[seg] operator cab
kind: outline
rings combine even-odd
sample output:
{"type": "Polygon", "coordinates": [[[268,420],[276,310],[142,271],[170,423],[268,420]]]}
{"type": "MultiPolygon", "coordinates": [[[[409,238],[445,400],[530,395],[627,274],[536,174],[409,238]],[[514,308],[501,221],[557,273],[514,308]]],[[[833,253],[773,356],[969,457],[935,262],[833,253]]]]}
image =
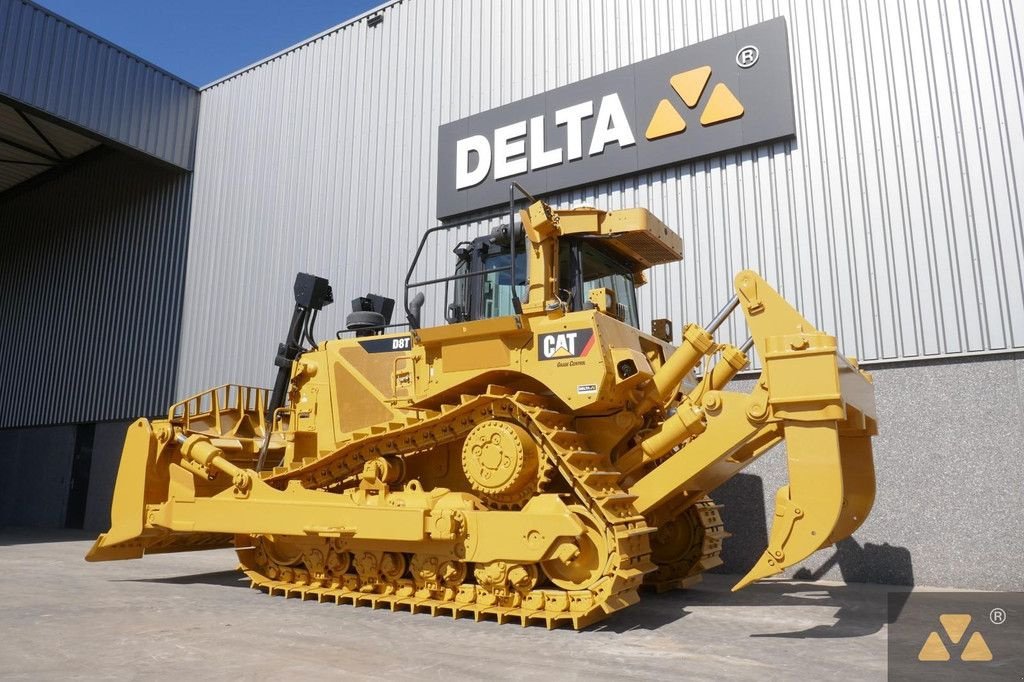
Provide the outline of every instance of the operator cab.
{"type": "MultiPolygon", "coordinates": [[[[635,208],[608,212],[586,207],[553,211],[547,204],[528,196],[533,203],[519,215],[521,222],[514,221],[514,212],[510,210],[510,221],[485,236],[458,243],[453,250],[456,257],[454,268],[445,276],[412,281],[428,238],[467,225],[470,221],[437,226],[425,231],[405,278],[405,310],[412,330],[421,328],[421,312],[425,299],[424,291],[412,292],[422,287],[443,286],[443,297],[438,297],[434,314],[442,314],[449,325],[522,315],[526,317],[595,309],[639,330],[636,288],[646,283],[646,270],[660,264],[677,262],[682,259],[682,240],[646,209],[635,208]]],[[[667,326],[657,337],[672,337],[667,326]]]]}
{"type": "MultiPolygon", "coordinates": [[[[460,244],[453,250],[457,258],[450,301],[445,316],[448,324],[513,315],[512,270],[515,274],[518,298],[525,299],[527,295],[528,270],[527,245],[521,228],[516,230],[515,267],[510,269],[512,249],[509,241],[509,229],[505,224],[488,235],[460,244]]],[[[604,287],[613,293],[617,309],[615,317],[634,327],[639,327],[634,275],[628,266],[601,247],[602,238],[581,236],[559,238],[559,298],[570,312],[594,307],[589,298],[591,290],[604,287]]]]}

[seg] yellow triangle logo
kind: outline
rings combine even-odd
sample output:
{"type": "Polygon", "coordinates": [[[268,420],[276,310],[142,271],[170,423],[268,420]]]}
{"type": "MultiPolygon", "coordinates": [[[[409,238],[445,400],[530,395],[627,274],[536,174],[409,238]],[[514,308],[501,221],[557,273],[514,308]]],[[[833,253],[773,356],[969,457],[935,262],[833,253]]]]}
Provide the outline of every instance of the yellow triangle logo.
{"type": "Polygon", "coordinates": [[[709,100],[699,120],[703,126],[707,126],[734,119],[743,115],[744,109],[742,105],[724,83],[717,83],[712,92],[709,100]]]}
{"type": "Polygon", "coordinates": [[[677,74],[671,77],[670,84],[686,105],[690,108],[694,108],[697,104],[711,75],[711,66],[703,66],[698,68],[677,74]]]}
{"type": "Polygon", "coordinates": [[[960,657],[962,661],[991,661],[993,657],[991,652],[982,636],[979,632],[974,632],[969,639],[960,657]]]}
{"type": "MultiPolygon", "coordinates": [[[[719,83],[714,87],[700,118],[701,126],[708,126],[738,118],[744,114],[744,107],[728,87],[723,83],[719,83]]],[[[676,74],[670,78],[670,84],[688,108],[695,108],[699,102],[710,79],[712,71],[710,66],[703,66],[676,74]]],[[[646,140],[653,140],[684,132],[686,128],[686,124],[679,112],[668,99],[661,99],[645,133],[646,140]]]]}
{"type": "Polygon", "coordinates": [[[646,131],[645,135],[648,140],[652,140],[683,132],[686,128],[686,123],[672,104],[666,99],[661,99],[646,131]]]}
{"type": "Polygon", "coordinates": [[[933,631],[929,635],[917,656],[919,661],[948,661],[950,657],[937,632],[933,631]]]}
{"type": "MultiPolygon", "coordinates": [[[[971,616],[967,614],[941,614],[939,618],[941,625],[953,645],[959,644],[971,621],[971,616]]],[[[969,638],[960,655],[960,661],[991,661],[993,657],[992,653],[980,632],[975,631],[969,638]]],[[[932,631],[927,638],[918,655],[918,661],[950,661],[950,656],[937,631],[932,631]]]]}
{"type": "Polygon", "coordinates": [[[939,619],[946,633],[953,644],[958,644],[971,621],[971,616],[968,614],[941,614],[939,619]]]}

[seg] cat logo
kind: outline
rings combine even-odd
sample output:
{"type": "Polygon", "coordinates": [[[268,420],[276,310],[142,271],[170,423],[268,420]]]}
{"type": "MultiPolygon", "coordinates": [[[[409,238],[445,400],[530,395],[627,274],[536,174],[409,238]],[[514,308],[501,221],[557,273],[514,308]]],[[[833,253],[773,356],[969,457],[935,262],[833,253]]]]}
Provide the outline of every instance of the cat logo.
{"type": "MultiPolygon", "coordinates": [[[[715,85],[699,119],[702,126],[708,126],[739,118],[744,114],[744,107],[728,87],[722,82],[715,85]]],[[[676,74],[670,78],[670,85],[686,106],[691,109],[697,106],[713,72],[710,66],[703,66],[676,74]]],[[[668,99],[661,99],[646,130],[645,136],[647,140],[654,140],[684,132],[688,126],[682,116],[668,99]]]]}
{"type": "MultiPolygon", "coordinates": [[[[952,645],[959,645],[972,619],[969,614],[943,614],[938,617],[942,628],[952,645]]],[[[992,653],[980,632],[974,631],[961,651],[959,657],[961,661],[991,661],[993,657],[992,653]]],[[[918,661],[950,661],[950,653],[937,631],[932,631],[928,636],[918,655],[918,661]]]]}
{"type": "Polygon", "coordinates": [[[592,328],[555,333],[541,334],[538,339],[538,356],[540,360],[550,360],[585,356],[593,346],[594,338],[592,328]]]}

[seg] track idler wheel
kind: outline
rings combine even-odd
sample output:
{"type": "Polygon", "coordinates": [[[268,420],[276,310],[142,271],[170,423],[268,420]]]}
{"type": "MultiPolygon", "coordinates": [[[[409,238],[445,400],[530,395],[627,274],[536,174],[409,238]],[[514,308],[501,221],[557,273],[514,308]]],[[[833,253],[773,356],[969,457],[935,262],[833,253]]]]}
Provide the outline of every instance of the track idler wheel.
{"type": "Polygon", "coordinates": [[[606,569],[610,556],[611,543],[601,526],[587,510],[580,506],[573,505],[568,508],[575,513],[584,526],[584,532],[572,542],[565,542],[556,551],[556,556],[541,563],[541,568],[549,580],[556,586],[566,590],[580,590],[588,588],[606,574],[606,569]]]}
{"type": "Polygon", "coordinates": [[[658,523],[656,532],[651,537],[652,560],[659,569],[645,576],[645,584],[655,587],[659,592],[670,589],[687,587],[697,582],[701,573],[721,564],[720,554],[723,540],[730,535],[724,529],[718,506],[707,496],[674,518],[658,523]]]}
{"type": "Polygon", "coordinates": [[[286,536],[276,536],[268,535],[261,538],[257,543],[257,556],[265,556],[275,563],[282,566],[293,566],[301,563],[304,553],[308,548],[308,543],[302,542],[286,536]]]}

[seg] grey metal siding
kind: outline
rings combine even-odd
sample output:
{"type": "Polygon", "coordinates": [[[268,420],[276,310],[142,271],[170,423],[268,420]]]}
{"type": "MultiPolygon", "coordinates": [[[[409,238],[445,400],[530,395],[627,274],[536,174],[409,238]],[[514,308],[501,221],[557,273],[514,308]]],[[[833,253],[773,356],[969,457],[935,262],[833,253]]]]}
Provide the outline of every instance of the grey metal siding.
{"type": "Polygon", "coordinates": [[[192,167],[195,129],[198,113],[198,92],[194,87],[37,5],[26,0],[0,0],[0,96],[25,104],[86,131],[186,169],[192,167]]]}
{"type": "Polygon", "coordinates": [[[114,420],[163,413],[171,399],[176,364],[190,202],[190,174],[112,150],[103,149],[88,153],[57,178],[0,197],[0,383],[0,427],[114,420]]]}
{"type": "MultiPolygon", "coordinates": [[[[798,133],[796,139],[553,196],[553,204],[589,204],[604,208],[646,206],[682,234],[687,258],[679,265],[657,269],[640,293],[643,316],[706,321],[730,295],[732,273],[749,266],[758,270],[819,326],[838,334],[845,351],[867,360],[909,359],[1024,349],[1024,244],[1021,207],[1024,179],[1023,10],[1008,0],[989,2],[735,2],[662,0],[657,2],[408,0],[381,10],[385,22],[373,29],[357,20],[202,91],[178,395],[226,381],[268,383],[274,348],[288,320],[291,277],[299,269],[330,276],[340,302],[370,290],[396,296],[417,237],[434,217],[437,127],[447,122],[776,16],[788,19],[798,133]]],[[[346,305],[341,302],[321,315],[321,334],[341,327],[346,305]]],[[[746,332],[735,323],[722,335],[741,342],[746,332]]],[[[448,255],[436,248],[430,257],[438,268],[448,255]]]]}

